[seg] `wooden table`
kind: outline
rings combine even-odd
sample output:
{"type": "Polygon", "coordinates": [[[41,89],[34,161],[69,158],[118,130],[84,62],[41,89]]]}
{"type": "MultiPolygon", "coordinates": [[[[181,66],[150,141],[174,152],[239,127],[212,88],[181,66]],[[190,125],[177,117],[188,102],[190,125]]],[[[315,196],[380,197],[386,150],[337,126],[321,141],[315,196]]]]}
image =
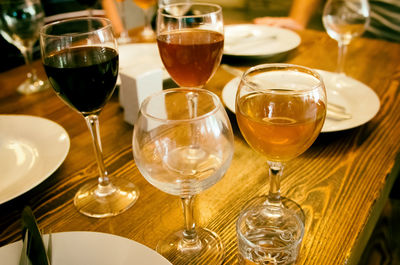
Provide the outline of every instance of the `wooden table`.
{"type": "MultiPolygon", "coordinates": [[[[396,156],[400,148],[400,44],[361,38],[355,40],[350,46],[345,69],[348,75],[369,85],[378,95],[381,101],[381,109],[375,118],[365,125],[346,131],[322,134],[306,153],[287,164],[282,182],[282,193],[302,205],[306,215],[306,230],[298,264],[315,264],[319,265],[356,264],[358,259],[375,224],[394,181],[396,174],[391,173],[395,166],[396,156]]],[[[123,177],[132,181],[140,188],[140,197],[134,206],[119,216],[102,219],[89,218],[77,212],[73,204],[73,196],[83,181],[96,176],[97,170],[90,135],[83,118],[69,108],[50,90],[26,96],[16,93],[16,86],[24,80],[26,68],[22,67],[0,74],[0,114],[25,114],[43,117],[57,122],[67,130],[71,140],[71,147],[67,158],[57,171],[42,183],[19,197],[0,205],[0,246],[20,239],[20,212],[25,205],[30,205],[34,211],[40,226],[45,232],[80,231],[96,231],[109,233],[132,239],[154,249],[159,239],[183,226],[183,217],[179,199],[160,191],[148,183],[140,174],[134,162],[131,149],[133,127],[123,121],[123,111],[120,107],[116,93],[100,115],[101,133],[106,165],[112,176],[123,177]]],[[[198,196],[195,203],[195,212],[198,224],[215,231],[221,236],[225,245],[226,257],[224,264],[237,264],[235,224],[239,211],[247,201],[268,191],[266,161],[248,147],[238,130],[234,115],[229,113],[235,136],[235,152],[232,164],[224,178],[211,188],[198,196]]],[[[330,71],[335,69],[338,45],[323,32],[307,30],[300,33],[302,44],[287,58],[287,62],[330,71]]],[[[233,77],[220,68],[206,87],[220,95],[223,86],[233,77]]],[[[40,61],[36,63],[40,76],[45,77],[40,61]]]]}

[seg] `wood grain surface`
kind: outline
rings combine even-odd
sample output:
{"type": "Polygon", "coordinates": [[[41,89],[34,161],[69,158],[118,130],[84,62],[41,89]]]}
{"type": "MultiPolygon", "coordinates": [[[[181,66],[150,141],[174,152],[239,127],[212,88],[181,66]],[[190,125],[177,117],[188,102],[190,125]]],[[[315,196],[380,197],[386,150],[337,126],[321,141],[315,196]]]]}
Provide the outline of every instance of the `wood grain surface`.
{"type": "MultiPolygon", "coordinates": [[[[350,130],[321,134],[308,151],[286,165],[282,182],[282,193],[299,203],[305,211],[306,217],[305,235],[297,264],[320,265],[356,264],[381,210],[395,177],[391,172],[400,146],[400,44],[378,40],[359,38],[350,45],[345,70],[348,75],[370,86],[380,98],[381,108],[376,117],[366,124],[350,130]]],[[[123,177],[135,183],[140,188],[140,197],[134,206],[119,216],[102,219],[89,218],[77,212],[73,204],[73,196],[81,184],[87,179],[96,177],[97,171],[90,135],[83,118],[69,108],[50,90],[26,96],[16,93],[16,86],[25,79],[26,67],[21,67],[0,74],[0,114],[23,114],[39,116],[56,122],[65,128],[71,138],[71,147],[67,158],[57,171],[42,183],[19,197],[0,205],[0,246],[21,239],[20,213],[25,205],[30,205],[45,232],[80,231],[96,231],[109,233],[135,240],[153,249],[161,238],[183,226],[183,217],[179,198],[164,193],[149,184],[141,175],[134,162],[132,152],[132,126],[123,121],[123,110],[119,105],[117,91],[100,115],[101,135],[106,165],[112,177],[123,177]]],[[[197,224],[217,232],[224,242],[226,256],[224,264],[237,264],[237,251],[235,229],[235,222],[240,211],[247,201],[268,192],[267,172],[265,159],[250,149],[238,130],[234,114],[228,111],[235,135],[235,152],[232,164],[222,180],[196,198],[195,213],[197,224]]],[[[303,43],[283,61],[319,69],[335,71],[338,44],[323,32],[306,30],[300,33],[303,43]]],[[[206,87],[220,96],[224,85],[234,77],[220,68],[206,87]]],[[[266,61],[234,62],[241,69],[266,61]]],[[[41,63],[34,62],[40,76],[45,77],[41,63]]]]}

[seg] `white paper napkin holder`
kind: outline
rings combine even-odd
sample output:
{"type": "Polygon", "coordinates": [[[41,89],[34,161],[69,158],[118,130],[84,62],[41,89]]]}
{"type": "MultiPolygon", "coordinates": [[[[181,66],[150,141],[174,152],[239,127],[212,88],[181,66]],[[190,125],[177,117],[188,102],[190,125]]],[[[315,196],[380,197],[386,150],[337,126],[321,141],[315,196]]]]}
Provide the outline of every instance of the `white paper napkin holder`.
{"type": "Polygon", "coordinates": [[[163,73],[161,69],[157,68],[150,68],[144,67],[137,66],[121,69],[120,73],[121,83],[119,93],[119,100],[121,105],[124,110],[124,120],[130,124],[133,125],[138,117],[140,106],[144,99],[154,93],[162,90],[163,84],[162,77],[163,73]]]}

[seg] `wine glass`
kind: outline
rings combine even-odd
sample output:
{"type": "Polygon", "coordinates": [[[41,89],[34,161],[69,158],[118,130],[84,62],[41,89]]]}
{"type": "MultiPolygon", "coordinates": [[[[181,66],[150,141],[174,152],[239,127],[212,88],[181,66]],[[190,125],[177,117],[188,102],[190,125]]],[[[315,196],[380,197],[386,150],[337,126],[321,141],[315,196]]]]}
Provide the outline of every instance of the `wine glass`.
{"type": "Polygon", "coordinates": [[[42,60],[46,73],[55,92],[69,107],[83,115],[89,128],[92,137],[94,150],[99,170],[99,177],[86,182],[75,195],[74,203],[78,210],[85,215],[99,218],[117,215],[132,206],[137,199],[139,194],[135,185],[122,178],[113,178],[112,182],[104,165],[100,136],[98,115],[111,97],[114,91],[118,74],[118,64],[119,60],[117,46],[109,19],[86,17],[88,18],[70,19],[52,23],[44,26],[40,32],[40,40],[42,60]]]}
{"type": "MultiPolygon", "coordinates": [[[[243,74],[236,96],[236,117],[241,132],[248,144],[256,151],[266,157],[270,177],[269,193],[266,197],[256,198],[241,216],[246,216],[245,220],[240,221],[252,227],[258,226],[261,222],[263,228],[255,231],[246,239],[256,244],[258,240],[269,243],[270,247],[280,248],[293,243],[303,229],[304,225],[303,211],[299,205],[290,199],[281,197],[280,188],[280,178],[282,174],[284,163],[298,156],[307,150],[315,140],[320,132],[326,116],[326,92],[322,79],[318,73],[308,68],[289,64],[266,64],[252,67],[243,74]],[[268,233],[260,234],[267,229],[268,233]],[[283,234],[286,240],[281,241],[283,234]]],[[[254,257],[248,253],[243,253],[245,259],[255,262],[254,257]]],[[[277,262],[273,264],[282,264],[277,262]]]]}
{"type": "Polygon", "coordinates": [[[126,23],[125,4],[125,0],[117,0],[118,7],[121,18],[122,26],[123,24],[123,30],[117,40],[119,44],[124,44],[132,42],[132,40],[130,36],[126,27],[126,23]]]}
{"type": "Polygon", "coordinates": [[[17,91],[23,94],[29,94],[43,90],[48,88],[48,83],[38,78],[35,70],[32,66],[32,59],[33,47],[39,37],[39,31],[44,23],[44,12],[40,2],[40,0],[4,0],[0,2],[0,33],[8,42],[16,46],[21,52],[24,58],[26,64],[30,69],[27,75],[27,79],[23,83],[18,86],[17,91]]]}
{"type": "Polygon", "coordinates": [[[141,8],[144,14],[145,23],[141,35],[144,40],[153,41],[155,38],[155,33],[152,28],[151,26],[152,14],[153,16],[155,5],[156,7],[157,0],[133,0],[133,1],[137,6],[141,8]]]}
{"type": "Polygon", "coordinates": [[[157,21],[157,42],[160,56],[165,67],[173,80],[181,87],[203,87],[216,71],[220,63],[223,52],[224,40],[222,10],[220,6],[214,4],[198,3],[180,3],[174,4],[166,5],[158,10],[157,21]],[[185,15],[174,15],[175,10],[186,10],[185,15]]]}
{"type": "Polygon", "coordinates": [[[221,264],[224,258],[224,251],[222,242],[217,234],[207,229],[196,227],[193,215],[193,203],[195,195],[210,187],[219,181],[229,167],[233,154],[233,135],[229,119],[218,97],[213,93],[203,89],[191,88],[177,88],[162,91],[147,98],[141,105],[139,116],[134,126],[133,141],[133,152],[135,161],[138,168],[147,181],[162,191],[180,197],[183,206],[185,223],[184,229],[173,233],[158,243],[157,251],[168,259],[174,264],[221,264]]]}
{"type": "Polygon", "coordinates": [[[347,48],[353,38],[362,35],[369,23],[370,17],[370,10],[368,0],[328,0],[325,5],[323,11],[323,24],[329,36],[338,42],[338,55],[337,72],[340,74],[344,74],[344,64],[347,48]]]}

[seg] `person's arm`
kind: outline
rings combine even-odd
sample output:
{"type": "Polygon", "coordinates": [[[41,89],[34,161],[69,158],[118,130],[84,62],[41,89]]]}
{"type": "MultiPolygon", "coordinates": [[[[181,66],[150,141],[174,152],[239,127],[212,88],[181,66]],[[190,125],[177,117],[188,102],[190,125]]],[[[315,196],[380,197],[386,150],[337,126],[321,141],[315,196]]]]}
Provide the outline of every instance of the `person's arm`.
{"type": "Polygon", "coordinates": [[[319,6],[321,0],[293,0],[292,6],[288,17],[262,17],[254,19],[254,23],[259,24],[266,24],[266,25],[282,27],[291,29],[296,30],[300,30],[305,29],[312,15],[319,6]]]}
{"type": "Polygon", "coordinates": [[[302,28],[306,28],[309,21],[312,15],[318,7],[320,4],[321,0],[294,0],[290,11],[289,17],[297,22],[302,28]]]}
{"type": "Polygon", "coordinates": [[[120,34],[124,29],[124,27],[120,16],[114,0],[101,0],[102,6],[106,14],[107,18],[108,18],[111,20],[115,34],[120,35],[120,34]]]}

